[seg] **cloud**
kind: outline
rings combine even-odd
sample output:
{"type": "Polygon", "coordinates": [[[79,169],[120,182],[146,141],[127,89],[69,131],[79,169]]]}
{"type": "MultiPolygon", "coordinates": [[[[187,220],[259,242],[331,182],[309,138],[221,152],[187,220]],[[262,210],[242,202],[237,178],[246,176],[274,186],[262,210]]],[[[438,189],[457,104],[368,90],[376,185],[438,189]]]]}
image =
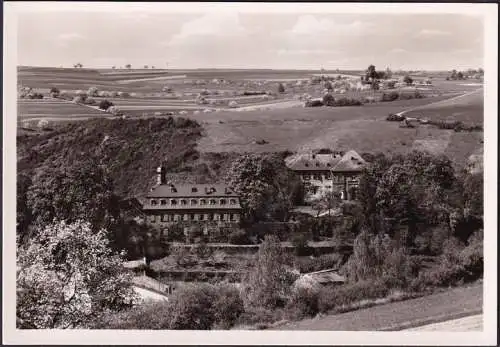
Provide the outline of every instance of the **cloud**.
{"type": "Polygon", "coordinates": [[[339,23],[330,19],[322,18],[318,18],[313,15],[302,15],[297,20],[296,24],[286,33],[290,35],[304,35],[327,34],[325,33],[334,34],[357,34],[367,28],[368,24],[360,21],[356,21],[349,23],[339,23]]]}
{"type": "Polygon", "coordinates": [[[429,29],[423,29],[415,36],[420,37],[436,37],[449,36],[452,34],[449,32],[439,30],[429,29]]]}
{"type": "Polygon", "coordinates": [[[248,31],[240,24],[238,13],[226,12],[209,13],[183,24],[179,33],[175,34],[170,40],[165,43],[168,45],[182,45],[193,41],[210,38],[219,39],[219,38],[241,36],[248,34],[248,31]]]}

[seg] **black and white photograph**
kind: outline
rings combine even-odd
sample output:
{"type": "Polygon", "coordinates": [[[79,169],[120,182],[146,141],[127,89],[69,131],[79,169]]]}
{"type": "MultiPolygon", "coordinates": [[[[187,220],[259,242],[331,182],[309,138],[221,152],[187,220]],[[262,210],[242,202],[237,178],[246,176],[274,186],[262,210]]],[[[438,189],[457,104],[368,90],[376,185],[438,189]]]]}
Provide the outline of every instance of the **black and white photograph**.
{"type": "Polygon", "coordinates": [[[498,4],[364,3],[288,3],[8,2],[4,4],[3,145],[3,343],[69,344],[365,344],[497,344],[497,168],[498,4]]]}

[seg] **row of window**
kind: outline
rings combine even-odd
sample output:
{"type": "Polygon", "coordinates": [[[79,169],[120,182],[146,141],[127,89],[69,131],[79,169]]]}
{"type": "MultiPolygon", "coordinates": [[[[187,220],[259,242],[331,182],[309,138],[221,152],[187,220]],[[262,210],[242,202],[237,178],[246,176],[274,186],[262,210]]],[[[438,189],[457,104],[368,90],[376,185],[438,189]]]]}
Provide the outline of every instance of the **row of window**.
{"type": "MultiPolygon", "coordinates": [[[[217,192],[216,188],[212,187],[208,189],[206,189],[206,192],[213,193],[217,192]]],[[[192,187],[191,190],[191,192],[195,193],[199,191],[197,187],[192,187]]],[[[177,192],[177,188],[173,186],[170,189],[172,193],[176,193],[177,192]]]]}
{"type": "MultiPolygon", "coordinates": [[[[316,163],[315,164],[316,167],[320,167],[322,165],[318,162],[316,163]]],[[[305,163],[304,165],[305,167],[309,167],[310,166],[309,163],[305,163]]],[[[328,167],[331,167],[331,164],[330,163],[326,163],[327,168],[328,167]]]]}
{"type": "Polygon", "coordinates": [[[206,214],[174,214],[154,215],[150,215],[149,219],[151,223],[169,222],[180,221],[239,221],[239,214],[234,214],[228,213],[224,214],[212,213],[206,214]]]}
{"type": "MultiPolygon", "coordinates": [[[[331,180],[335,183],[341,183],[345,180],[343,176],[333,176],[330,174],[323,175],[319,174],[313,174],[311,175],[307,174],[303,174],[302,176],[303,180],[320,180],[318,181],[327,180],[331,180]]],[[[347,181],[348,183],[352,183],[356,184],[360,181],[356,178],[348,178],[347,181]]]]}
{"type": "MultiPolygon", "coordinates": [[[[155,206],[159,204],[163,206],[168,205],[188,205],[188,199],[179,199],[181,200],[175,199],[150,199],[150,203],[155,206]]],[[[210,205],[216,205],[217,203],[221,205],[226,205],[228,201],[225,199],[219,199],[218,201],[215,199],[190,199],[189,201],[190,205],[207,205],[207,203],[210,205]]],[[[229,199],[229,205],[237,205],[237,200],[235,199],[229,199]]]]}

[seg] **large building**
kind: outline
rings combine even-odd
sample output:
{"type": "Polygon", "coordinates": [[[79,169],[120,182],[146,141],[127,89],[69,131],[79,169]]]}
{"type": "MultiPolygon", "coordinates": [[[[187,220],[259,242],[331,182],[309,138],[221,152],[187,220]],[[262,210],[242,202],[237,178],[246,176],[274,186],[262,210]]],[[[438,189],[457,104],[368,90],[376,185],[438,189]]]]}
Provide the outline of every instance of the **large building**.
{"type": "Polygon", "coordinates": [[[166,171],[164,167],[159,167],[157,173],[158,176],[157,183],[142,199],[142,210],[149,225],[155,225],[160,228],[167,228],[173,224],[180,224],[185,226],[195,224],[201,225],[204,233],[208,233],[208,225],[235,225],[240,222],[241,214],[241,209],[239,197],[228,185],[222,184],[174,184],[166,181],[166,171]]]}
{"type": "Polygon", "coordinates": [[[354,150],[350,150],[344,154],[339,153],[323,154],[300,154],[289,157],[286,161],[288,167],[299,175],[306,188],[306,200],[310,200],[315,198],[327,191],[335,191],[339,193],[342,199],[347,200],[356,199],[360,175],[367,162],[354,150]]]}

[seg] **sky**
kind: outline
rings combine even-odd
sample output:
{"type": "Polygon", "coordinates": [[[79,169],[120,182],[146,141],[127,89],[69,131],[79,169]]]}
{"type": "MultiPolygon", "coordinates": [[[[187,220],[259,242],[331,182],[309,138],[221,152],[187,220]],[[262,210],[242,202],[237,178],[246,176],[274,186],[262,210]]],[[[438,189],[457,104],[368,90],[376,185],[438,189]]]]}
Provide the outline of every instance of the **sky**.
{"type": "Polygon", "coordinates": [[[365,69],[370,63],[380,69],[445,70],[483,67],[484,31],[482,17],[456,14],[337,14],[299,13],[240,13],[233,11],[224,11],[200,13],[136,12],[113,13],[93,12],[51,12],[21,13],[18,18],[18,64],[34,66],[57,66],[70,67],[79,62],[86,67],[105,68],[130,64],[134,67],[152,66],[176,69],[208,68],[335,69],[365,69]]]}

